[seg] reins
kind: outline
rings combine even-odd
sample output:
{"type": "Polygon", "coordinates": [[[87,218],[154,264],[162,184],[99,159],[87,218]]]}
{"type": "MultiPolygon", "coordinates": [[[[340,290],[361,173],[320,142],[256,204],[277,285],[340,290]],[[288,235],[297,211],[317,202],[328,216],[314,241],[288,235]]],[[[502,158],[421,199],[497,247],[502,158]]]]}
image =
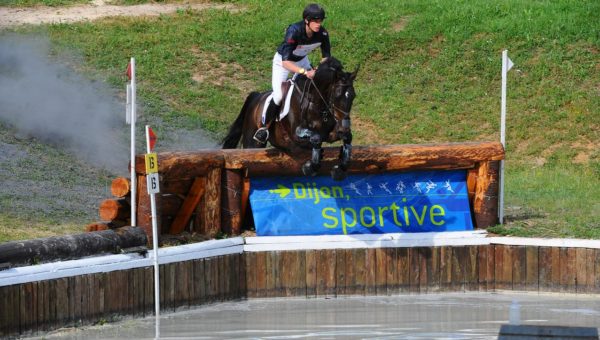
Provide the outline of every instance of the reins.
{"type": "MultiPolygon", "coordinates": [[[[301,110],[301,117],[304,117],[310,103],[310,101],[304,106],[304,98],[307,91],[307,85],[310,89],[311,84],[325,105],[325,109],[321,113],[323,117],[324,115],[323,113],[327,113],[332,116],[334,120],[338,121],[330,108],[333,107],[339,109],[333,104],[329,105],[329,104],[325,99],[323,95],[319,89],[314,82],[314,80],[307,77],[305,78],[309,81],[304,82],[303,90],[298,89],[301,94],[300,102],[301,110]]],[[[341,110],[345,115],[349,115],[345,111],[341,110]]],[[[298,84],[295,81],[293,82],[298,84]]],[[[297,86],[293,87],[297,88],[297,86]]]]}

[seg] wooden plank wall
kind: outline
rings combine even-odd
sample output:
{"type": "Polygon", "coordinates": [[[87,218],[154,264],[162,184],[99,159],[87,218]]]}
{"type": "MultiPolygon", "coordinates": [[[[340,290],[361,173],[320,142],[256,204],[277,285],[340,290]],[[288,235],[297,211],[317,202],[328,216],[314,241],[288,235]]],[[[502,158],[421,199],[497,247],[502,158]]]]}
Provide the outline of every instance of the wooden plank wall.
{"type": "MultiPolygon", "coordinates": [[[[40,334],[63,327],[79,326],[114,321],[126,316],[141,317],[154,315],[154,280],[153,267],[146,267],[127,270],[107,272],[0,287],[0,338],[15,337],[40,334]]],[[[161,303],[161,310],[169,312],[200,304],[246,298],[244,254],[236,254],[160,265],[161,303]]]]}
{"type": "MultiPolygon", "coordinates": [[[[485,246],[471,246],[317,250],[252,252],[160,265],[162,310],[171,311],[209,303],[247,298],[304,296],[308,298],[350,295],[389,295],[411,293],[423,293],[512,290],[521,291],[600,294],[600,249],[497,245],[485,246]]],[[[0,337],[14,337],[39,334],[62,327],[83,325],[119,319],[124,315],[141,317],[153,315],[154,284],[152,267],[93,274],[0,287],[0,337]]]]}
{"type": "Polygon", "coordinates": [[[600,294],[600,249],[494,245],[488,246],[425,247],[403,248],[312,250],[263,252],[246,252],[247,297],[252,298],[295,296],[317,297],[333,297],[345,295],[390,295],[406,293],[422,293],[513,290],[521,291],[583,293],[600,294]]]}

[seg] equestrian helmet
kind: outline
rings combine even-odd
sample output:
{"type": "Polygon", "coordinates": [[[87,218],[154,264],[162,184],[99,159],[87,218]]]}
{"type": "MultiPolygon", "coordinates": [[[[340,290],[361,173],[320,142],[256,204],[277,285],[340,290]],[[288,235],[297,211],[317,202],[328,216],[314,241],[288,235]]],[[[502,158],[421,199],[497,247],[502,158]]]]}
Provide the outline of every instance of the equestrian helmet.
{"type": "Polygon", "coordinates": [[[325,19],[325,10],[318,4],[314,3],[306,6],[303,12],[303,18],[306,20],[321,20],[325,19]]]}

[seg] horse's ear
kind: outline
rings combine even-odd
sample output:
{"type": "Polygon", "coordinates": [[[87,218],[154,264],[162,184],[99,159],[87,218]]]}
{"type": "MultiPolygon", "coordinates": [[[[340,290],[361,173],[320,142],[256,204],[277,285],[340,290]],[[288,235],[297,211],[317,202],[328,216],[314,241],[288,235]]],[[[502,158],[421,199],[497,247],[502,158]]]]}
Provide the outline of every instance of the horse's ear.
{"type": "Polygon", "coordinates": [[[357,75],[360,68],[360,64],[358,65],[357,66],[354,72],[352,72],[351,77],[352,80],[355,80],[357,75]]]}

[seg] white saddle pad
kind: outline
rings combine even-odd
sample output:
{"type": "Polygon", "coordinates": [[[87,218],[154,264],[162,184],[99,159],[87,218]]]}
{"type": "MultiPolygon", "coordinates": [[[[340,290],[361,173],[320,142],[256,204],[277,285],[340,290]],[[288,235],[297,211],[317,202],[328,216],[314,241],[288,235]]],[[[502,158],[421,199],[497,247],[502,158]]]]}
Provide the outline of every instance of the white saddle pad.
{"type": "MultiPolygon", "coordinates": [[[[279,117],[279,120],[283,119],[289,112],[290,106],[291,97],[294,89],[295,84],[293,81],[288,91],[284,101],[284,105],[279,117]]],[[[262,123],[265,124],[266,116],[266,111],[268,107],[268,105],[264,105],[262,112],[262,123]]],[[[270,102],[272,98],[272,94],[270,94],[266,99],[266,103],[270,103],[270,102]]]]}

